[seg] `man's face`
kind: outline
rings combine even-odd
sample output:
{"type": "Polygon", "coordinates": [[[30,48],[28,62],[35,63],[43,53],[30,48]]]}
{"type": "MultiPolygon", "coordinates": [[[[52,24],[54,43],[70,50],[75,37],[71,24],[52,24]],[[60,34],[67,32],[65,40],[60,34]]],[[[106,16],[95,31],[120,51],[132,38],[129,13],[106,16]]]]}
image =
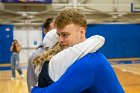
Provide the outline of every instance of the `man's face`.
{"type": "Polygon", "coordinates": [[[50,24],[49,28],[50,26],[49,31],[53,29],[55,29],[54,22],[50,23],[50,24]]]}
{"type": "Polygon", "coordinates": [[[70,24],[66,26],[62,29],[57,29],[57,32],[59,36],[59,41],[60,45],[63,49],[66,48],[70,47],[81,42],[85,40],[85,28],[74,24],[70,24]]]}
{"type": "Polygon", "coordinates": [[[44,27],[44,34],[46,34],[53,29],[55,29],[54,24],[54,22],[52,22],[51,24],[50,22],[49,29],[47,31],[44,27]]]}

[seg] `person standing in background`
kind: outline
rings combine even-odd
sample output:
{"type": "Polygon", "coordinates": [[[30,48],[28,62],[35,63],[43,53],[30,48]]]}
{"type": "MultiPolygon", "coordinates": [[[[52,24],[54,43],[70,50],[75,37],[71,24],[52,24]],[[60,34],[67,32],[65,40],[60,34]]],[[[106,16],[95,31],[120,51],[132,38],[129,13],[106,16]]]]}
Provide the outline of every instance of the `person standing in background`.
{"type": "Polygon", "coordinates": [[[15,38],[15,41],[14,39],[10,48],[11,53],[12,51],[11,60],[11,64],[12,74],[12,78],[10,79],[14,80],[16,77],[16,70],[15,72],[16,68],[19,74],[20,74],[22,78],[24,77],[23,73],[19,65],[19,55],[21,48],[21,47],[17,40],[15,38]]]}
{"type": "MultiPolygon", "coordinates": [[[[37,83],[37,77],[35,73],[35,69],[34,71],[35,68],[33,64],[32,66],[32,61],[33,61],[36,56],[37,58],[37,55],[39,55],[43,53],[45,51],[43,43],[41,43],[37,48],[35,52],[30,56],[28,60],[27,75],[27,79],[28,91],[31,92],[31,88],[35,86],[37,83]]],[[[54,29],[54,18],[47,18],[44,23],[44,34],[48,33],[50,30],[54,29]]]]}

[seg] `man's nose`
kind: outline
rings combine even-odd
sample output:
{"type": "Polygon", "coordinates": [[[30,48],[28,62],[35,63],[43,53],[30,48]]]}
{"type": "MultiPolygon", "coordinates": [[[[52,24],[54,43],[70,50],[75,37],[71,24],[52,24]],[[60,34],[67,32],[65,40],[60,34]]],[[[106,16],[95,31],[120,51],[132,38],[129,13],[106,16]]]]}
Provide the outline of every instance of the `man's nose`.
{"type": "Polygon", "coordinates": [[[59,36],[59,43],[62,43],[64,40],[62,36],[59,36]]]}

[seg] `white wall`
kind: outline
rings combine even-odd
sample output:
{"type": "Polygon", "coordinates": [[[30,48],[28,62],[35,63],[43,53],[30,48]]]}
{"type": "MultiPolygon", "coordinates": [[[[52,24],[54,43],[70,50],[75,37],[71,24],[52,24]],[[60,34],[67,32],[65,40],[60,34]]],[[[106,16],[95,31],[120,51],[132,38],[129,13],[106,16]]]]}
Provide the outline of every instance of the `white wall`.
{"type": "Polygon", "coordinates": [[[22,49],[20,53],[20,63],[27,63],[28,61],[29,56],[35,51],[38,46],[42,41],[42,30],[41,26],[39,27],[34,27],[30,26],[26,27],[27,26],[23,26],[21,27],[14,27],[14,39],[17,39],[21,45],[22,49]]]}

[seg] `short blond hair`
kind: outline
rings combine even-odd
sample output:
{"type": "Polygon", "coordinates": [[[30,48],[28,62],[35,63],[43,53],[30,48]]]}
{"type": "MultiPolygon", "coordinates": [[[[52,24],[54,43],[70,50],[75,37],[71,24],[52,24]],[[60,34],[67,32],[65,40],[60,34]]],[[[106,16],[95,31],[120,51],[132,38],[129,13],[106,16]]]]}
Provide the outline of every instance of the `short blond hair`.
{"type": "Polygon", "coordinates": [[[85,17],[80,11],[80,10],[73,8],[69,8],[71,9],[67,9],[65,10],[60,12],[60,14],[58,14],[55,20],[55,24],[54,22],[56,28],[59,29],[63,29],[66,25],[71,24],[75,24],[85,28],[85,30],[87,26],[87,22],[85,17]]]}

